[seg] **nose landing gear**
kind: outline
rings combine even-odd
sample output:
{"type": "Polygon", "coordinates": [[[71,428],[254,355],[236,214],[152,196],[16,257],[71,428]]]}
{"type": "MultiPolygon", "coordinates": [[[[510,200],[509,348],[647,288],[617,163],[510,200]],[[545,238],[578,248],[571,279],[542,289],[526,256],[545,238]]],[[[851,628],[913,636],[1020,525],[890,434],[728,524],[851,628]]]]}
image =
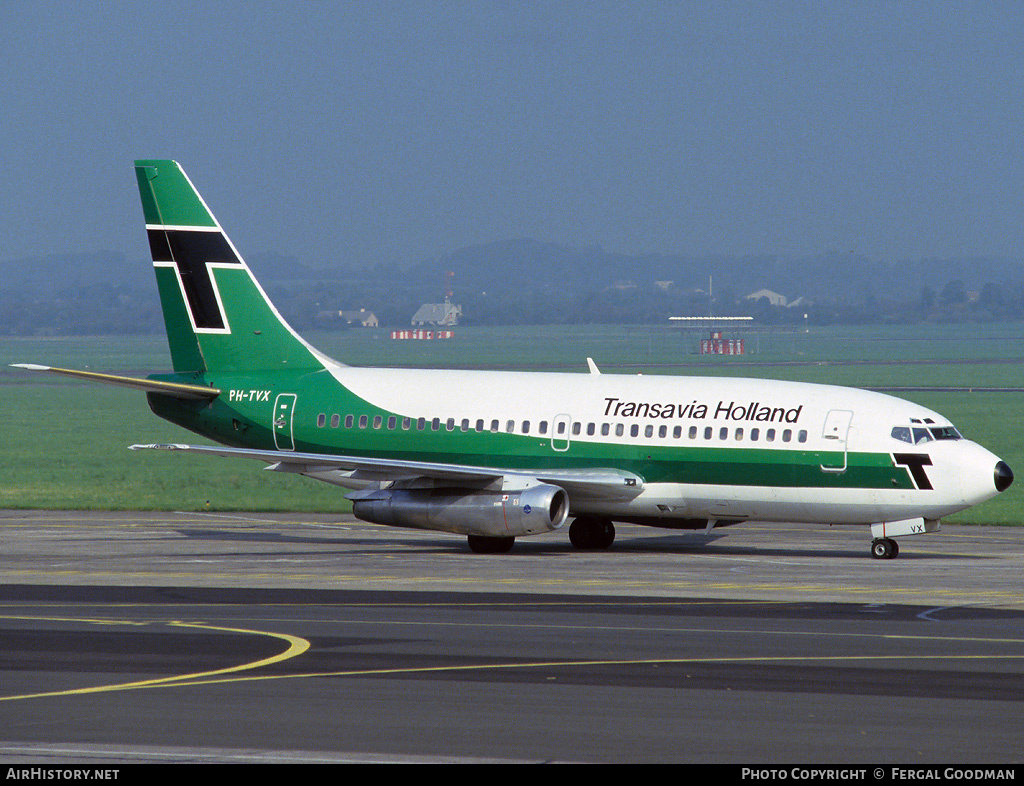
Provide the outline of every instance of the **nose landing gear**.
{"type": "Polygon", "coordinates": [[[872,541],[871,550],[872,557],[876,559],[893,559],[898,555],[899,551],[898,543],[894,539],[888,538],[878,538],[872,541]]]}

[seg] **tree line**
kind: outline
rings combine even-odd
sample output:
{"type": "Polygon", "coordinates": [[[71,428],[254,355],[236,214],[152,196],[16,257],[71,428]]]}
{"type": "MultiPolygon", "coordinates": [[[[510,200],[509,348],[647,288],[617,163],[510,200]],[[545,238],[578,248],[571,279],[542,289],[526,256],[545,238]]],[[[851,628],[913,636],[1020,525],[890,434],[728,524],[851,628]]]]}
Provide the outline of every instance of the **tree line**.
{"type": "MultiPolygon", "coordinates": [[[[256,255],[248,262],[282,313],[296,329],[348,329],[339,311],[372,310],[383,327],[406,327],[421,304],[442,301],[447,287],[454,284],[453,301],[462,306],[464,324],[495,325],[544,324],[664,324],[673,316],[749,316],[766,325],[1009,321],[1024,320],[1024,264],[1017,260],[924,260],[890,263],[831,254],[803,260],[773,257],[707,258],[617,254],[597,249],[571,249],[554,244],[525,240],[488,244],[410,266],[387,265],[317,268],[277,254],[256,255]],[[748,297],[763,288],[785,295],[787,306],[748,297]]],[[[0,263],[0,335],[73,335],[163,332],[163,322],[150,265],[106,253],[0,263]]]]}

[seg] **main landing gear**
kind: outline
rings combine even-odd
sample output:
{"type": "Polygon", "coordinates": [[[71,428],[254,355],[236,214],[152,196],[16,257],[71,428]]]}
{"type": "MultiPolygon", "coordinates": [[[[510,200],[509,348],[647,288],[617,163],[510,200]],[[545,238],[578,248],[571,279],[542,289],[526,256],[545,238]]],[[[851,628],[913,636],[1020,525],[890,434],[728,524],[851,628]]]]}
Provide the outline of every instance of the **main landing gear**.
{"type": "MultiPolygon", "coordinates": [[[[615,537],[615,529],[611,520],[594,517],[577,517],[569,527],[569,540],[575,548],[583,550],[594,550],[605,549],[611,546],[615,537]]],[[[469,535],[467,539],[470,551],[480,554],[507,554],[513,547],[516,537],[495,537],[475,535],[469,535]]]]}
{"type": "Polygon", "coordinates": [[[515,540],[515,536],[503,537],[492,537],[473,535],[468,535],[468,544],[471,551],[480,554],[501,554],[508,553],[513,547],[515,540]]]}
{"type": "Polygon", "coordinates": [[[572,545],[578,549],[592,550],[597,549],[605,549],[611,546],[615,537],[615,529],[613,523],[607,519],[587,517],[577,517],[569,527],[569,538],[572,545]]]}
{"type": "Polygon", "coordinates": [[[878,559],[893,559],[899,554],[899,548],[898,544],[894,539],[888,538],[879,538],[872,541],[871,552],[873,558],[878,559]]]}

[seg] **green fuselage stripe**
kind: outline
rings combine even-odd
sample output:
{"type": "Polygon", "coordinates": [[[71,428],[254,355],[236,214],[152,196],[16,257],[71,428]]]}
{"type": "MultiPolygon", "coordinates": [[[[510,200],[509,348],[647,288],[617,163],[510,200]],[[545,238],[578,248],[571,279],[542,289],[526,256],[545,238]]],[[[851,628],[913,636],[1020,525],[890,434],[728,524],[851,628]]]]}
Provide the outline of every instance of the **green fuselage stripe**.
{"type": "MultiPolygon", "coordinates": [[[[796,443],[782,448],[723,446],[707,441],[684,438],[669,442],[588,441],[579,435],[570,438],[568,450],[554,450],[551,435],[529,435],[473,430],[474,418],[468,431],[460,430],[465,413],[449,413],[455,420],[455,430],[447,430],[445,413],[440,413],[440,430],[432,430],[430,420],[422,431],[413,417],[410,429],[402,429],[403,414],[378,408],[344,388],[325,371],[311,374],[267,373],[249,376],[210,375],[201,381],[226,391],[212,403],[186,402],[151,393],[150,400],[155,414],[219,442],[237,447],[272,450],[282,447],[282,435],[275,436],[271,415],[275,400],[280,393],[297,393],[297,402],[286,426],[288,445],[300,452],[445,463],[536,472],[548,469],[614,468],[636,473],[648,483],[665,483],[804,488],[915,489],[912,478],[906,466],[894,466],[891,454],[878,452],[843,452],[799,449],[796,443]],[[845,471],[828,471],[821,466],[842,467],[845,459],[845,471]],[[339,426],[331,426],[331,415],[338,415],[339,426]],[[358,427],[361,416],[366,418],[366,427],[358,427]],[[389,418],[395,418],[395,428],[388,428],[389,418]],[[355,425],[345,426],[349,414],[355,425]]],[[[566,441],[555,439],[555,445],[564,446],[566,441]]],[[[159,377],[173,381],[177,375],[159,377]]]]}

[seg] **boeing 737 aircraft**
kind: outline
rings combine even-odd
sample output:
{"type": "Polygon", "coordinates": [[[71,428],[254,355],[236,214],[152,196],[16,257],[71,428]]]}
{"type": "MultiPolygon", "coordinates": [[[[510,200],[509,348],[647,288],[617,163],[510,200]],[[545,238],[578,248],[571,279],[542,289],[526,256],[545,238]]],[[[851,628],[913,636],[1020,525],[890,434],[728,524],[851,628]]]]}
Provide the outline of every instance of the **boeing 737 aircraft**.
{"type": "Polygon", "coordinates": [[[937,531],[939,519],[993,497],[1012,483],[1012,470],[988,450],[962,437],[947,419],[916,404],[877,393],[832,386],[750,379],[603,375],[591,360],[587,374],[361,368],[344,365],[315,350],[286,324],[179,165],[171,160],[142,160],[135,167],[174,370],[143,379],[26,365],[20,366],[143,389],[154,413],[221,445],[132,445],[133,449],[149,448],[263,461],[271,470],[298,474],[347,488],[355,516],[367,522],[464,534],[474,552],[501,553],[510,549],[516,537],[557,530],[571,517],[569,540],[579,548],[606,548],[614,541],[614,521],[674,529],[710,529],[747,520],[871,525],[873,557],[892,558],[898,553],[895,537],[937,531]]]}

